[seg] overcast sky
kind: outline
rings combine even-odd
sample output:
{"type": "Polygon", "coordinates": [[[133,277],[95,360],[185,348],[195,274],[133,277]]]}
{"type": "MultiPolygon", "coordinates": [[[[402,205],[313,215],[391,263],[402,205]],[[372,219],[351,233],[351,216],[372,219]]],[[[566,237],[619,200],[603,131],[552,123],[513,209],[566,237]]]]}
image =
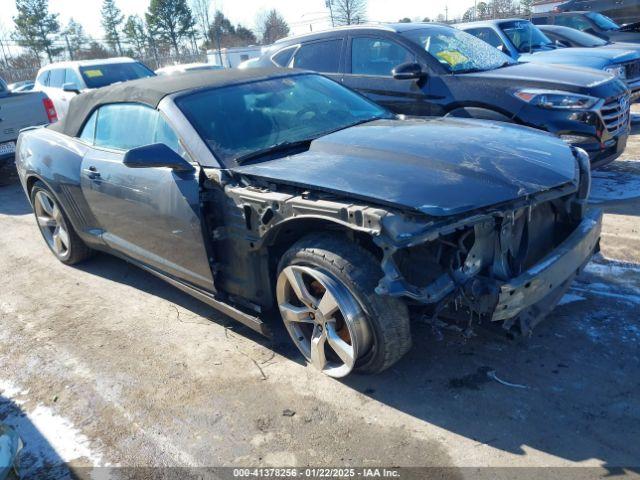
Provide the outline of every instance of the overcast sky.
{"type": "MultiPolygon", "coordinates": [[[[323,20],[328,19],[328,12],[325,6],[325,0],[212,0],[212,4],[219,8],[234,23],[240,23],[253,29],[259,12],[273,8],[281,12],[289,24],[293,33],[301,33],[309,30],[309,24],[313,24],[314,29],[327,28],[323,20]]],[[[444,14],[447,6],[450,17],[460,16],[468,7],[473,5],[474,0],[368,0],[367,20],[372,21],[396,21],[403,17],[435,18],[440,13],[444,14]]],[[[88,33],[95,38],[102,38],[104,34],[100,25],[100,7],[103,0],[49,0],[50,11],[58,13],[63,27],[71,17],[80,22],[88,33]]],[[[12,17],[16,15],[15,0],[0,0],[0,24],[5,31],[13,29],[12,17]]],[[[143,14],[148,6],[150,0],[116,0],[116,4],[126,14],[143,14]]]]}

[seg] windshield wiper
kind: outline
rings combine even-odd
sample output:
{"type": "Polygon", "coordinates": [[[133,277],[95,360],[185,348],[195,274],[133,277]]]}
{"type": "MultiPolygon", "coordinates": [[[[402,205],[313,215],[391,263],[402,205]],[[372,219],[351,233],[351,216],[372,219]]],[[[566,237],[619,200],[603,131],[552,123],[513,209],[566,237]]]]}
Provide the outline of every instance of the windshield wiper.
{"type": "Polygon", "coordinates": [[[241,156],[235,159],[236,163],[239,165],[255,159],[273,154],[290,150],[302,147],[309,147],[310,143],[316,138],[311,138],[295,141],[287,141],[275,144],[264,148],[241,156]]]}

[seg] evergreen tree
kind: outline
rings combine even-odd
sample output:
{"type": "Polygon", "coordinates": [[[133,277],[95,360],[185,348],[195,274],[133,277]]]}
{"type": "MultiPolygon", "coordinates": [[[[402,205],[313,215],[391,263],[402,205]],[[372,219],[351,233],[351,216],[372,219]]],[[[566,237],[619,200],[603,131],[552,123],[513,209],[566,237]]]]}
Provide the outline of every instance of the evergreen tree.
{"type": "Polygon", "coordinates": [[[65,36],[65,41],[69,50],[69,55],[71,59],[75,59],[77,57],[79,52],[83,50],[89,41],[81,24],[77,22],[71,17],[63,33],[64,38],[65,36]]]}
{"type": "Polygon", "coordinates": [[[282,16],[275,9],[271,9],[266,15],[259,26],[259,28],[262,33],[262,43],[266,45],[273,43],[278,40],[285,37],[289,34],[289,26],[282,16]]]}
{"type": "Polygon", "coordinates": [[[160,38],[169,42],[174,49],[177,56],[180,52],[179,45],[182,39],[187,38],[192,34],[195,24],[195,22],[191,11],[185,0],[151,0],[149,8],[146,17],[150,30],[154,31],[160,38]]]}
{"type": "Polygon", "coordinates": [[[145,29],[144,21],[137,15],[130,15],[127,19],[123,28],[123,33],[126,40],[131,46],[133,48],[135,56],[142,57],[145,55],[147,48],[147,35],[145,29]]]}
{"type": "Polygon", "coordinates": [[[102,19],[102,24],[105,34],[106,43],[119,55],[123,55],[119,30],[124,20],[124,17],[119,9],[115,4],[115,0],[103,0],[101,11],[102,19]]]}
{"type": "Polygon", "coordinates": [[[54,38],[60,29],[56,14],[49,13],[48,4],[48,0],[16,0],[16,7],[18,15],[13,19],[17,30],[12,35],[19,45],[28,49],[39,59],[41,54],[45,52],[50,63],[54,57],[60,53],[62,49],[53,45],[54,38]]]}

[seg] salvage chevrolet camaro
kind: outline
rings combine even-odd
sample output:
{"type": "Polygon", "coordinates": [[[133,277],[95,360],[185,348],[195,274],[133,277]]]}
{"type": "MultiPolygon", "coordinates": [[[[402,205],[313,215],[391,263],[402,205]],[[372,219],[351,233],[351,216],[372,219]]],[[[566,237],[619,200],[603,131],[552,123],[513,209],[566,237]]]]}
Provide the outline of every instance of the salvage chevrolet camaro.
{"type": "Polygon", "coordinates": [[[75,264],[97,250],[119,255],[256,330],[269,335],[264,313],[276,306],[293,341],[307,360],[328,375],[340,377],[353,371],[380,372],[401,358],[411,346],[410,317],[433,323],[456,322],[467,331],[478,323],[500,322],[506,330],[526,335],[554,306],[598,246],[602,213],[585,209],[590,187],[589,158],[584,151],[573,149],[551,135],[519,126],[468,119],[408,119],[391,113],[330,79],[303,71],[255,69],[218,72],[198,72],[129,82],[86,93],[73,99],[65,121],[21,133],[17,148],[17,165],[23,186],[33,206],[37,223],[50,250],[65,264],[75,264]]]}

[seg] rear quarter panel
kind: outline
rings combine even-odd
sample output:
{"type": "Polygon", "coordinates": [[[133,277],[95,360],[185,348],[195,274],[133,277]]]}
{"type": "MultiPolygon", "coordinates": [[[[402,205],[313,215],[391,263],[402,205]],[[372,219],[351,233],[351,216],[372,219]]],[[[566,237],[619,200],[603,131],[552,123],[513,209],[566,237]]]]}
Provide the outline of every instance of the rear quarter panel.
{"type": "Polygon", "coordinates": [[[32,186],[35,181],[40,181],[47,185],[57,198],[78,234],[86,241],[92,243],[96,242],[96,235],[92,233],[96,226],[96,221],[86,203],[81,188],[80,180],[82,160],[89,147],[76,139],[46,128],[35,128],[22,131],[18,140],[16,158],[16,165],[21,182],[28,197],[32,186]]]}

